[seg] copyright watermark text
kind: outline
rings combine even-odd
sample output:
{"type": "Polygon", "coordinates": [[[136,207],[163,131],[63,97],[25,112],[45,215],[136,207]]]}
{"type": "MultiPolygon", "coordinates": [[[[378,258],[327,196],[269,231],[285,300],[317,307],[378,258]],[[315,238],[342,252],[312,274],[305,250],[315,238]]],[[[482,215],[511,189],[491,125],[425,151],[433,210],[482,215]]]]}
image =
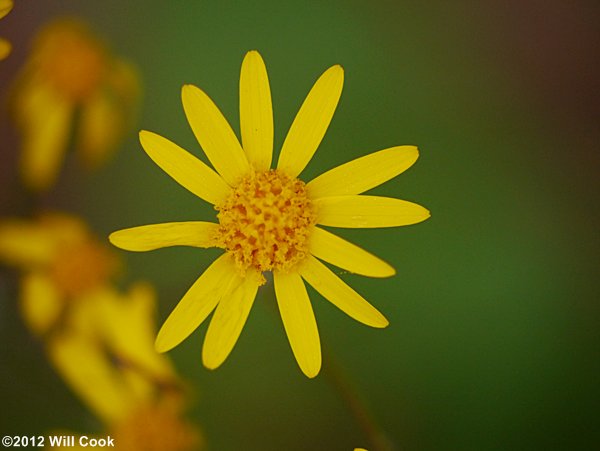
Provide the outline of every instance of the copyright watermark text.
{"type": "Polygon", "coordinates": [[[33,435],[29,436],[23,435],[4,435],[1,440],[3,446],[7,448],[12,447],[18,448],[47,447],[73,447],[77,446],[84,447],[96,448],[115,447],[114,440],[111,436],[101,437],[91,437],[84,435],[80,436],[70,435],[33,435]]]}

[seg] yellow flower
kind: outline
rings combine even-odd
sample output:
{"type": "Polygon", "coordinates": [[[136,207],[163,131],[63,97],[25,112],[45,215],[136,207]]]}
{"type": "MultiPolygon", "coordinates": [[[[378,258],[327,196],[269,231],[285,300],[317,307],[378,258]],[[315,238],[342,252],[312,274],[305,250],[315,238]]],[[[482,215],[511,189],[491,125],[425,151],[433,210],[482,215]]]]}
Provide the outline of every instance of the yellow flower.
{"type": "MultiPolygon", "coordinates": [[[[6,40],[0,37],[0,60],[5,59],[9,54],[11,50],[11,44],[6,40]]],[[[0,19],[7,15],[11,10],[13,6],[13,0],[0,0],[0,19]]]]}
{"type": "Polygon", "coordinates": [[[129,251],[146,251],[168,246],[220,247],[225,250],[190,288],[162,326],[155,343],[158,351],[168,351],[186,338],[215,310],[204,341],[202,353],[204,366],[214,369],[224,361],[238,339],[260,285],[264,283],[263,271],[272,271],[278,306],[292,350],[301,369],[309,377],[317,376],[321,365],[320,342],[316,322],[303,279],[327,299],[351,317],[371,327],[386,327],[388,323],[384,316],[324,265],[319,259],[354,273],[372,277],[388,277],[396,273],[388,263],[316,225],[352,228],[392,227],[417,223],[429,217],[429,212],[421,206],[402,200],[360,194],[400,174],[416,161],[419,152],[412,145],[386,149],[344,164],[321,175],[306,184],[297,178],[312,157],[326,132],[342,91],[343,69],[338,65],[331,67],[317,80],[300,109],[283,144],[276,169],[270,169],[273,149],[273,118],[270,90],[265,64],[257,51],[250,51],[243,61],[240,79],[240,100],[241,144],[217,107],[203,91],[190,84],[182,88],[183,107],[193,132],[216,172],[174,143],[152,132],[141,131],[140,142],[151,159],[180,184],[217,208],[218,222],[178,222],[150,225],[121,230],[109,235],[113,244],[129,251]]]}
{"type": "Polygon", "coordinates": [[[73,144],[88,167],[97,167],[109,157],[131,125],[139,95],[139,83],[137,73],[131,64],[112,56],[104,44],[89,31],[86,25],[74,19],[62,19],[51,23],[41,30],[35,39],[31,54],[15,87],[13,101],[15,118],[22,135],[22,147],[21,170],[24,181],[31,189],[47,190],[55,181],[66,151],[71,143],[71,136],[75,136],[73,144]]]}
{"type": "Polygon", "coordinates": [[[124,420],[134,411],[151,400],[163,389],[173,389],[178,383],[170,361],[153,349],[154,318],[156,299],[153,289],[145,284],[135,284],[127,293],[121,294],[109,287],[95,293],[83,302],[73,305],[65,315],[63,327],[47,338],[46,342],[50,361],[71,388],[97,416],[110,424],[124,420]]]}
{"type": "Polygon", "coordinates": [[[0,260],[21,270],[21,310],[26,323],[35,334],[41,336],[50,362],[68,386],[103,423],[107,432],[114,437],[117,449],[138,450],[192,451],[202,444],[202,434],[184,419],[184,386],[166,355],[158,354],[154,348],[156,296],[152,286],[138,282],[122,294],[111,283],[118,266],[116,258],[105,245],[97,241],[83,221],[67,214],[47,213],[34,221],[11,219],[0,222],[0,260]]]}
{"type": "Polygon", "coordinates": [[[77,304],[68,312],[65,327],[50,337],[47,343],[50,360],[67,384],[103,423],[107,432],[113,439],[117,449],[136,451],[156,450],[175,451],[195,450],[203,442],[201,433],[184,419],[185,406],[183,386],[168,359],[154,350],[153,341],[155,330],[154,316],[156,304],[154,292],[147,284],[136,284],[125,295],[109,289],[98,292],[84,302],[77,304]]]}
{"type": "Polygon", "coordinates": [[[39,335],[47,333],[59,323],[66,308],[88,298],[97,292],[107,289],[111,279],[118,269],[119,262],[108,247],[98,241],[83,222],[75,217],[59,213],[46,213],[36,220],[8,219],[0,222],[0,260],[21,270],[20,306],[25,321],[32,331],[39,335]]]}

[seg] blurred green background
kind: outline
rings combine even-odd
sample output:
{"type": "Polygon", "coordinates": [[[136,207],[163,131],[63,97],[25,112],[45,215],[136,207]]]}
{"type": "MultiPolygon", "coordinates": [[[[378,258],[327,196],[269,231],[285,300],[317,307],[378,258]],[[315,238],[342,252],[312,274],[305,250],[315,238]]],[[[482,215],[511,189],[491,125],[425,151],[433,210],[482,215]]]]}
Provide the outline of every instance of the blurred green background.
{"type": "MultiPolygon", "coordinates": [[[[499,450],[596,449],[599,445],[599,318],[598,149],[600,9],[597,2],[341,1],[215,1],[107,0],[100,2],[18,0],[13,12],[0,22],[0,34],[13,42],[13,54],[0,64],[1,98],[6,101],[7,88],[27,54],[30,39],[42,23],[61,14],[79,15],[109,42],[115,53],[136,62],[143,77],[144,97],[137,127],[157,132],[205,159],[188,126],[179,100],[182,83],[193,83],[205,89],[238,132],[238,77],[242,58],[249,49],[260,50],[269,71],[275,115],[275,149],[279,148],[296,112],[313,82],[328,67],[339,62],[346,70],[344,92],[328,133],[302,177],[305,181],[334,166],[370,152],[401,144],[418,144],[422,157],[409,171],[372,192],[418,202],[431,210],[433,217],[423,224],[397,229],[339,231],[342,235],[394,264],[398,275],[379,281],[346,274],[342,277],[387,315],[391,325],[382,331],[357,324],[311,291],[324,349],[344,370],[397,450],[499,450]]],[[[310,381],[297,369],[279,318],[269,308],[271,286],[263,288],[238,344],[225,364],[214,373],[202,367],[200,355],[206,324],[170,354],[179,370],[201,393],[192,413],[205,431],[210,450],[346,450],[370,444],[325,373],[310,381]]],[[[143,153],[134,131],[108,166],[88,176],[70,156],[56,189],[44,198],[43,206],[82,214],[102,236],[124,227],[165,221],[213,219],[213,209],[172,181],[143,153]]],[[[14,280],[3,272],[0,281],[0,431],[4,434],[41,434],[58,428],[92,432],[98,425],[47,364],[39,344],[27,334],[15,309],[14,280]]],[[[218,251],[175,248],[140,254],[120,253],[128,267],[126,280],[148,279],[158,287],[160,299],[159,325],[218,251]]],[[[17,138],[3,107],[0,128],[2,216],[21,214],[23,199],[15,195],[17,138]]]]}

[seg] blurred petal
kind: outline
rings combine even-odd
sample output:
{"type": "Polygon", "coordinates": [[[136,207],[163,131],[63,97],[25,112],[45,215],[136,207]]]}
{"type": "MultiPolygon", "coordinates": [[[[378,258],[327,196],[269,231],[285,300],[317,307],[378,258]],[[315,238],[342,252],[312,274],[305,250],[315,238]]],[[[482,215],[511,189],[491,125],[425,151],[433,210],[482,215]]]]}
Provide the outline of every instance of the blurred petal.
{"type": "Polygon", "coordinates": [[[169,140],[157,134],[147,131],[141,131],[139,136],[142,147],[154,162],[178,183],[199,197],[213,204],[219,204],[228,194],[230,189],[220,176],[200,160],[169,140]]]}
{"type": "Polygon", "coordinates": [[[6,58],[10,53],[12,48],[12,46],[9,41],[6,40],[2,38],[0,38],[0,60],[2,60],[6,58]]]}
{"type": "Polygon", "coordinates": [[[136,108],[141,94],[140,74],[135,66],[127,61],[119,59],[113,62],[111,69],[109,73],[107,82],[110,87],[111,91],[126,112],[125,117],[127,126],[133,121],[132,115],[136,108]]]}
{"type": "Polygon", "coordinates": [[[229,185],[233,186],[245,175],[249,172],[250,168],[248,161],[240,144],[229,124],[221,112],[209,97],[200,89],[192,85],[184,85],[182,89],[182,100],[185,113],[189,123],[200,145],[216,170],[229,185]]]}
{"type": "Polygon", "coordinates": [[[318,330],[312,307],[304,284],[299,274],[295,273],[285,273],[275,270],[274,275],[275,291],[280,312],[286,333],[295,357],[302,371],[307,377],[312,378],[319,373],[321,365],[321,351],[318,330]]]}
{"type": "Polygon", "coordinates": [[[361,296],[345,283],[323,264],[310,255],[301,265],[299,269],[300,275],[324,297],[341,310],[354,319],[364,324],[374,327],[381,328],[385,327],[389,324],[387,320],[383,315],[361,296]]]}
{"type": "Polygon", "coordinates": [[[54,257],[59,244],[53,235],[52,231],[38,224],[22,220],[13,219],[0,222],[0,260],[9,264],[25,268],[39,267],[49,264],[54,257]]]}
{"type": "Polygon", "coordinates": [[[156,295],[152,286],[146,283],[137,283],[131,287],[128,293],[122,295],[115,292],[111,295],[105,295],[99,300],[98,313],[96,321],[102,324],[100,332],[108,349],[119,360],[123,375],[131,389],[137,393],[138,399],[144,400],[150,399],[156,387],[156,383],[165,382],[176,379],[175,373],[169,360],[165,355],[157,353],[154,348],[154,341],[156,333],[155,315],[156,303],[156,295]]]}
{"type": "Polygon", "coordinates": [[[321,228],[315,227],[311,233],[310,240],[310,250],[311,254],[330,263],[353,273],[371,277],[389,277],[395,274],[394,268],[387,263],[363,249],[321,228]]]}
{"type": "Polygon", "coordinates": [[[64,302],[53,281],[46,275],[38,272],[34,272],[24,275],[21,281],[20,307],[21,313],[25,323],[34,334],[41,336],[50,330],[57,322],[60,316],[64,306],[64,302]]]}
{"type": "Polygon", "coordinates": [[[91,168],[95,168],[101,165],[112,155],[123,132],[124,120],[122,116],[121,106],[103,92],[99,92],[88,100],[83,106],[80,114],[78,135],[78,148],[85,164],[91,168]]]}
{"type": "Polygon", "coordinates": [[[48,344],[48,349],[50,360],[61,376],[70,387],[92,411],[106,423],[111,424],[119,421],[128,416],[136,404],[132,397],[132,393],[123,385],[120,377],[98,343],[77,333],[63,333],[52,337],[48,344]]]}
{"type": "Polygon", "coordinates": [[[106,162],[118,147],[120,141],[133,125],[137,110],[141,91],[138,72],[132,64],[122,60],[114,60],[111,65],[106,75],[106,84],[103,89],[96,92],[87,99],[82,108],[79,128],[78,147],[84,162],[89,167],[94,168],[106,162]]]}
{"type": "Polygon", "coordinates": [[[240,285],[230,294],[224,297],[217,307],[209,325],[204,342],[202,352],[203,364],[210,369],[215,369],[223,363],[234,347],[243,328],[252,306],[259,286],[262,280],[261,275],[258,271],[248,271],[240,285]]]}
{"type": "Polygon", "coordinates": [[[418,149],[413,146],[398,146],[373,153],[349,162],[332,169],[317,177],[306,185],[312,198],[317,198],[330,196],[360,194],[393,178],[412,166],[418,157],[418,149]]]}
{"type": "Polygon", "coordinates": [[[215,235],[218,231],[219,225],[214,223],[197,221],[193,222],[177,222],[147,225],[120,230],[110,234],[109,239],[112,244],[122,249],[132,251],[148,251],[171,246],[189,246],[206,248],[215,246],[215,235]]]}
{"type": "Polygon", "coordinates": [[[313,156],[325,134],[335,111],[342,91],[344,76],[343,67],[336,65],[324,72],[314,85],[303,103],[292,124],[282,147],[277,167],[291,177],[297,177],[306,166],[313,156]]]}
{"type": "Polygon", "coordinates": [[[243,148],[249,161],[257,170],[265,171],[270,168],[272,158],[273,142],[273,117],[271,96],[268,76],[264,62],[257,51],[251,51],[246,54],[243,62],[240,77],[240,125],[243,148]]]}
{"type": "Polygon", "coordinates": [[[48,86],[41,84],[33,84],[28,88],[29,92],[24,93],[20,100],[19,108],[21,113],[21,120],[23,139],[23,145],[21,165],[21,172],[26,185],[33,189],[40,190],[48,189],[54,182],[61,166],[67,148],[71,130],[71,122],[73,118],[73,104],[66,98],[56,95],[48,86]]]}
{"type": "Polygon", "coordinates": [[[328,226],[352,228],[376,228],[402,226],[418,223],[430,217],[429,211],[420,205],[394,198],[360,195],[350,195],[346,196],[335,196],[316,199],[314,203],[318,213],[317,223],[328,226]]]}
{"type": "Polygon", "coordinates": [[[13,6],[13,1],[11,0],[0,0],[0,18],[2,18],[8,14],[11,10],[13,6]]]}
{"type": "Polygon", "coordinates": [[[233,282],[238,273],[233,262],[228,254],[223,254],[212,263],[190,288],[169,316],[161,328],[156,339],[155,347],[158,352],[166,352],[179,344],[193,332],[206,318],[223,298],[231,291],[233,282]]]}

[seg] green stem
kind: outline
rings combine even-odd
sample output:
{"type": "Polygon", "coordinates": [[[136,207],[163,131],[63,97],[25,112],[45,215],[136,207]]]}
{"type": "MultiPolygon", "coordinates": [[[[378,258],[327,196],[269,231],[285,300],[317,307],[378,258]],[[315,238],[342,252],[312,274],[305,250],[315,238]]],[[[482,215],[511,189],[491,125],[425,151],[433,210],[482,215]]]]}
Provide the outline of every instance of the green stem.
{"type": "Polygon", "coordinates": [[[323,350],[323,375],[328,378],[342,399],[371,444],[369,451],[394,451],[395,447],[389,438],[378,424],[366,401],[360,394],[356,386],[342,367],[335,359],[332,354],[323,350]]]}
{"type": "MultiPolygon", "coordinates": [[[[327,352],[321,343],[324,364],[323,365],[322,373],[331,383],[338,393],[359,426],[369,440],[371,445],[368,451],[399,451],[376,421],[365,400],[359,393],[357,388],[343,369],[330,352],[327,352]]],[[[268,288],[262,290],[261,297],[267,306],[269,311],[278,316],[278,309],[271,281],[269,277],[267,285],[268,288]]]]}

